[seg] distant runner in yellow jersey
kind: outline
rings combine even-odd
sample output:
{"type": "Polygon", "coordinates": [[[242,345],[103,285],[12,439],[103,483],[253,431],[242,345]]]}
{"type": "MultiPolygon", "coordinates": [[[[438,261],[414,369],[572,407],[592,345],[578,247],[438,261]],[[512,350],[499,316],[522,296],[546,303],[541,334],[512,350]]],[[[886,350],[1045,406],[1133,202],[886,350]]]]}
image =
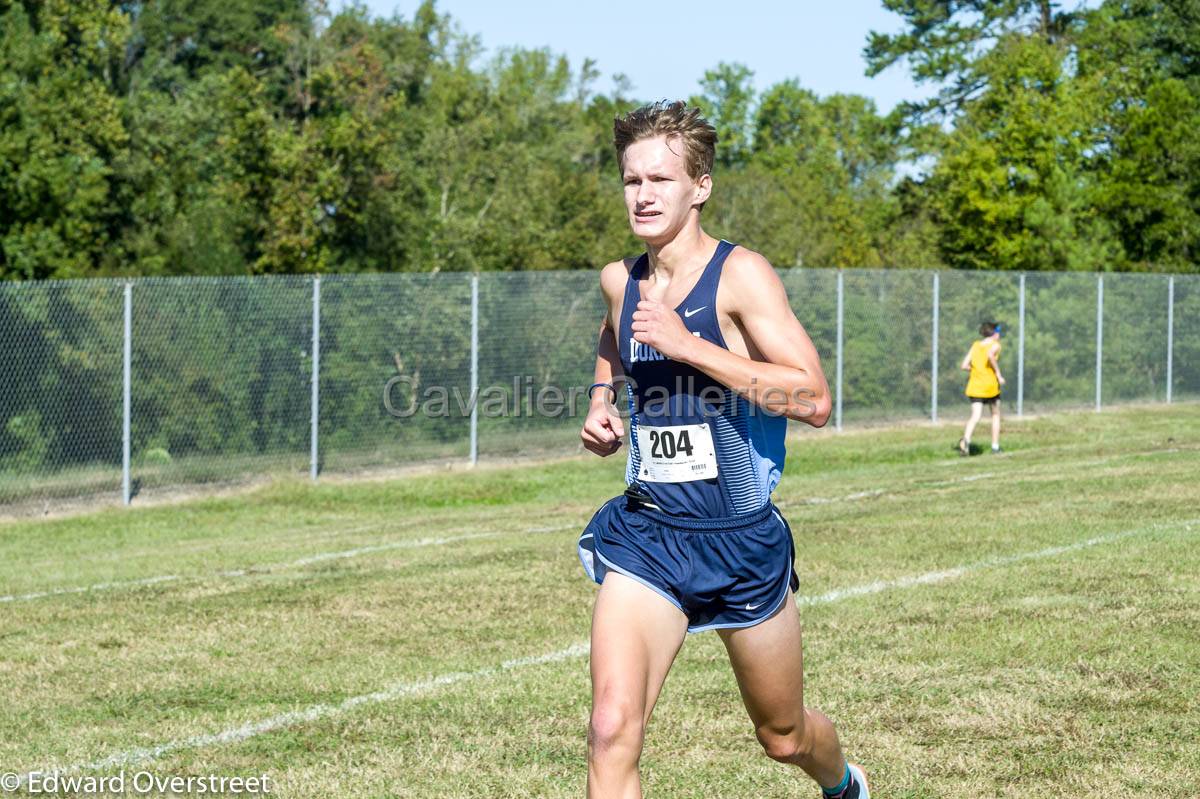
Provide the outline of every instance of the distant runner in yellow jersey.
{"type": "Polygon", "coordinates": [[[970,455],[970,441],[985,404],[990,405],[992,417],[992,452],[1000,453],[1000,401],[1001,387],[1006,383],[998,364],[1000,350],[1001,324],[994,322],[983,322],[979,331],[982,338],[974,343],[962,361],[961,368],[970,373],[965,393],[971,404],[971,415],[966,425],[963,436],[957,444],[960,455],[970,455]]]}

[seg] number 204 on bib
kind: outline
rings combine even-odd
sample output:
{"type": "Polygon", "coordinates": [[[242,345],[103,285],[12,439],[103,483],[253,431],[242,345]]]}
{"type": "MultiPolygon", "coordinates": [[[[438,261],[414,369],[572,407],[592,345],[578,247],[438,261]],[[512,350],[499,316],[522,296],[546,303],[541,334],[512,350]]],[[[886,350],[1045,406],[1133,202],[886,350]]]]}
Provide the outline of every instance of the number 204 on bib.
{"type": "Polygon", "coordinates": [[[695,480],[717,478],[718,472],[712,435],[707,424],[659,427],[641,426],[637,429],[637,445],[640,458],[639,479],[650,482],[685,482],[695,480]]]}

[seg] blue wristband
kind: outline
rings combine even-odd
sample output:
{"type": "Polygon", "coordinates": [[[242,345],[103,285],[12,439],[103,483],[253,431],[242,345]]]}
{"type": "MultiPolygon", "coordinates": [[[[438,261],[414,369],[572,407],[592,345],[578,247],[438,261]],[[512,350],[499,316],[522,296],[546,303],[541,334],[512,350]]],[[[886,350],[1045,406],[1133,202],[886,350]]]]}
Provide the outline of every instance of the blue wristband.
{"type": "Polygon", "coordinates": [[[611,383],[602,382],[592,383],[587,390],[587,395],[590,401],[594,389],[598,387],[607,387],[613,394],[613,402],[615,403],[617,396],[617,392],[615,388],[611,383]]]}

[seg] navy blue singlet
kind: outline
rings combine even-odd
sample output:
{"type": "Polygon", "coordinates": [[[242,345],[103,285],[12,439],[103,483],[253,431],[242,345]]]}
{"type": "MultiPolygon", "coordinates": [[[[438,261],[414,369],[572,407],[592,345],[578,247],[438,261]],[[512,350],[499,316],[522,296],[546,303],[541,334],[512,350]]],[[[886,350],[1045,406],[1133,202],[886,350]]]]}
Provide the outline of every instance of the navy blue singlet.
{"type": "MultiPolygon", "coordinates": [[[[642,255],[631,269],[625,291],[618,334],[621,362],[627,381],[627,395],[630,406],[630,445],[626,475],[627,484],[645,494],[665,513],[678,517],[723,518],[756,511],[768,504],[784,468],[786,418],[766,412],[694,367],[668,359],[651,347],[633,340],[632,316],[641,297],[639,283],[648,269],[648,256],[642,255]],[[707,424],[715,452],[717,475],[710,478],[662,481],[648,478],[642,463],[642,448],[662,435],[655,428],[707,424]]],[[[716,296],[724,262],[735,245],[722,239],[693,289],[675,309],[692,334],[728,350],[716,316],[716,296]]]]}

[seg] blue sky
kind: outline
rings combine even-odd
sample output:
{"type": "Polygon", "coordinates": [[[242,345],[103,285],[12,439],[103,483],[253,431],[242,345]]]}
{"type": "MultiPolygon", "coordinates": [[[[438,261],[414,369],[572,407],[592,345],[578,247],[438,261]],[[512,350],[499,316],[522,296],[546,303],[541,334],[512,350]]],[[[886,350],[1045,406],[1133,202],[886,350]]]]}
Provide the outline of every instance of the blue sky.
{"type": "MultiPolygon", "coordinates": [[[[839,92],[863,94],[874,99],[880,111],[887,112],[899,101],[929,96],[933,89],[914,86],[904,65],[897,65],[874,78],[866,78],[862,52],[870,29],[893,33],[900,28],[900,18],[884,10],[880,0],[839,0],[835,2],[769,0],[734,3],[705,0],[666,4],[634,0],[581,3],[545,0],[439,0],[437,8],[452,17],[465,32],[478,35],[490,53],[504,46],[547,47],[568,57],[574,69],[590,56],[603,74],[597,88],[608,92],[613,73],[624,73],[633,83],[633,97],[644,100],[685,98],[699,91],[698,82],[705,71],[721,61],[744,63],[755,72],[755,86],[760,90],[790,77],[822,95],[839,92]]],[[[372,15],[411,18],[420,0],[365,0],[372,15]]]]}

